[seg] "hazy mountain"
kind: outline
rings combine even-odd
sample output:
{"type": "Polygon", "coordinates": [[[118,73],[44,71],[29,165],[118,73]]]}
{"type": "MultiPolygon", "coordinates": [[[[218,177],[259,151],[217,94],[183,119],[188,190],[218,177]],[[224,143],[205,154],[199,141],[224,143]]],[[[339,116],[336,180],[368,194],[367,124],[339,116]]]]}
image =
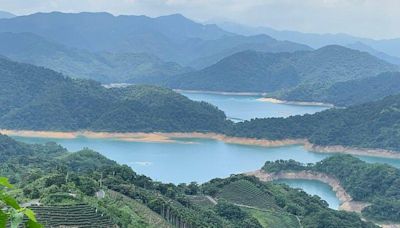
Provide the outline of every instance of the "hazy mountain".
{"type": "Polygon", "coordinates": [[[74,80],[52,70],[27,64],[17,63],[4,58],[0,58],[0,128],[7,129],[50,130],[64,131],[85,130],[121,132],[150,131],[217,131],[224,127],[226,117],[224,113],[213,106],[204,102],[194,102],[184,96],[167,89],[149,86],[131,86],[123,88],[106,89],[98,82],[83,80],[74,80]]]}
{"type": "Polygon", "coordinates": [[[218,62],[218,61],[235,53],[249,50],[267,52],[273,53],[286,52],[292,52],[300,50],[304,51],[308,50],[312,50],[310,47],[291,42],[285,41],[279,41],[268,36],[264,35],[257,35],[253,36],[235,36],[225,37],[217,40],[213,40],[205,41],[200,43],[195,46],[194,51],[199,57],[189,63],[189,65],[199,69],[206,67],[218,62]]]}
{"type": "MultiPolygon", "coordinates": [[[[234,23],[226,22],[218,23],[218,27],[219,26],[227,31],[233,32],[238,34],[247,35],[266,34],[280,40],[286,40],[299,43],[302,43],[314,48],[319,48],[324,46],[329,45],[335,44],[344,46],[355,43],[361,42],[377,50],[377,51],[386,53],[386,54],[400,58],[400,39],[395,39],[377,40],[353,36],[346,34],[328,34],[306,33],[295,31],[279,30],[268,27],[254,27],[246,26],[234,23]]],[[[374,51],[369,53],[374,55],[374,51]]]]}
{"type": "Polygon", "coordinates": [[[247,37],[226,32],[215,25],[205,25],[194,22],[178,14],[154,18],[143,16],[116,16],[106,13],[85,13],[71,14],[54,12],[52,13],[41,13],[0,20],[0,32],[12,32],[16,33],[27,32],[33,33],[51,41],[70,47],[94,51],[146,53],[154,55],[166,60],[186,64],[192,63],[199,59],[218,56],[215,61],[238,50],[254,49],[264,51],[286,51],[311,50],[308,46],[286,42],[282,43],[267,36],[247,37]]]}
{"type": "Polygon", "coordinates": [[[13,14],[5,11],[0,11],[0,19],[7,18],[11,18],[17,16],[13,14]]]}
{"type": "Polygon", "coordinates": [[[163,80],[164,77],[181,73],[187,72],[190,70],[172,62],[165,62],[158,58],[149,54],[141,53],[116,53],[102,52],[96,53],[84,50],[74,48],[70,48],[63,45],[48,41],[41,37],[31,33],[0,33],[0,54],[18,61],[46,67],[73,77],[80,78],[93,79],[105,83],[127,82],[146,83],[152,83],[155,79],[158,81],[163,80]]]}
{"type": "Polygon", "coordinates": [[[400,65],[400,57],[395,57],[387,54],[383,52],[377,50],[361,42],[358,42],[354,43],[346,45],[348,47],[353,49],[370,53],[370,54],[388,62],[393,64],[400,65]]]}
{"type": "Polygon", "coordinates": [[[169,87],[182,89],[205,90],[239,92],[280,92],[275,94],[282,95],[294,90],[299,94],[303,93],[311,98],[320,94],[320,92],[337,82],[366,78],[375,76],[380,73],[390,71],[397,71],[398,67],[385,62],[367,53],[354,50],[340,46],[332,45],[313,51],[306,51],[291,53],[264,53],[252,51],[248,51],[237,53],[224,59],[213,65],[198,71],[186,73],[172,78],[166,83],[169,87]]]}

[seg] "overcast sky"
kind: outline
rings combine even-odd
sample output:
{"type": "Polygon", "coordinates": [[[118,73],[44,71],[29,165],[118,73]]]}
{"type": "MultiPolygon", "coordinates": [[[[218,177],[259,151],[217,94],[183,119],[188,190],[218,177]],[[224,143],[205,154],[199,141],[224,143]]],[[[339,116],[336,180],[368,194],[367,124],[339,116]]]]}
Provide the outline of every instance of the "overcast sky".
{"type": "Polygon", "coordinates": [[[19,15],[37,12],[61,11],[66,12],[76,12],[89,11],[93,12],[104,11],[112,13],[116,15],[125,14],[156,16],[175,13],[179,13],[198,21],[221,20],[230,21],[253,26],[268,26],[279,29],[294,30],[306,32],[329,33],[343,33],[374,38],[400,38],[400,0],[0,0],[0,10],[8,11],[19,15]]]}

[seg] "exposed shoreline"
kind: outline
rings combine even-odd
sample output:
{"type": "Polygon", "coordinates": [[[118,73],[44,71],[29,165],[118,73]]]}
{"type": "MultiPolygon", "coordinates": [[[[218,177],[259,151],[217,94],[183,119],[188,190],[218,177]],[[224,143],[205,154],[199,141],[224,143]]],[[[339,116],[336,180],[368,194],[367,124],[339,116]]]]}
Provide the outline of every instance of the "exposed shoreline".
{"type": "Polygon", "coordinates": [[[254,176],[263,181],[267,182],[282,179],[293,179],[310,180],[314,180],[322,182],[331,186],[336,195],[340,202],[339,210],[361,213],[362,209],[370,204],[364,202],[354,201],[352,198],[345,190],[337,179],[333,177],[323,173],[309,171],[289,172],[284,171],[276,173],[267,173],[262,170],[255,170],[257,171],[245,173],[245,175],[254,176]]]}
{"type": "Polygon", "coordinates": [[[214,91],[192,90],[191,90],[174,89],[175,92],[184,93],[190,93],[197,94],[201,93],[205,94],[226,95],[247,96],[261,96],[263,97],[257,99],[258,101],[279,104],[297,105],[300,106],[315,106],[330,107],[334,107],[334,105],[332,104],[320,102],[316,102],[296,101],[292,101],[282,100],[270,97],[265,97],[268,93],[246,92],[234,92],[214,91]]]}
{"type": "Polygon", "coordinates": [[[225,95],[229,95],[244,96],[266,96],[267,93],[253,92],[231,92],[217,91],[199,90],[190,90],[176,89],[172,89],[176,92],[181,93],[190,93],[197,94],[201,93],[206,94],[225,95]]]}
{"type": "Polygon", "coordinates": [[[322,146],[311,144],[305,139],[295,139],[273,140],[237,137],[233,137],[215,133],[200,133],[196,132],[184,133],[170,133],[154,132],[150,133],[136,132],[127,133],[109,132],[78,131],[74,132],[41,131],[20,130],[0,129],[0,133],[13,136],[47,138],[62,139],[72,139],[82,137],[97,139],[115,139],[124,141],[141,142],[170,143],[176,143],[178,139],[189,139],[191,138],[216,140],[231,144],[267,147],[276,147],[302,145],[308,151],[318,153],[339,153],[364,156],[389,158],[394,159],[400,159],[400,152],[380,149],[356,148],[340,146],[322,146]]]}
{"type": "Polygon", "coordinates": [[[320,102],[315,102],[297,101],[290,101],[282,100],[274,98],[266,97],[261,98],[257,99],[258,101],[274,103],[279,104],[297,105],[300,106],[314,106],[331,107],[329,108],[336,107],[332,104],[320,102]]]}

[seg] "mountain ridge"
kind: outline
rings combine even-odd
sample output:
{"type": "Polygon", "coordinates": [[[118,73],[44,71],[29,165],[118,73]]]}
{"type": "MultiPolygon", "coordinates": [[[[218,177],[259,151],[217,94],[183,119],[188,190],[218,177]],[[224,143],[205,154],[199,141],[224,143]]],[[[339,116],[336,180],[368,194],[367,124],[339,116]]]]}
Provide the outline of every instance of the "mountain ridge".
{"type": "Polygon", "coordinates": [[[250,49],[260,50],[270,49],[274,52],[284,51],[311,50],[308,46],[301,44],[282,42],[264,35],[262,40],[258,37],[247,37],[227,32],[214,25],[204,25],[190,20],[182,16],[173,15],[154,18],[143,16],[115,16],[105,13],[68,13],[55,12],[51,13],[40,13],[7,19],[0,19],[0,32],[10,32],[17,33],[28,32],[33,33],[53,42],[69,47],[92,51],[148,53],[156,56],[166,61],[173,61],[185,66],[210,56],[221,55],[216,61],[236,51],[250,49]]]}

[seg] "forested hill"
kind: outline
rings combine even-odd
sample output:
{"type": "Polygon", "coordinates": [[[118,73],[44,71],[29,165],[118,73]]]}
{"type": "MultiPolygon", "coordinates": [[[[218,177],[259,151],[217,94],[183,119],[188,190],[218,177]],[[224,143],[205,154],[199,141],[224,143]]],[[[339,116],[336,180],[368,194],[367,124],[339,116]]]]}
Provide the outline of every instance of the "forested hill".
{"type": "Polygon", "coordinates": [[[376,101],[353,106],[343,109],[336,108],[328,110],[311,115],[297,116],[286,118],[255,119],[235,124],[227,134],[234,136],[245,137],[270,139],[275,140],[293,138],[307,139],[312,143],[325,146],[336,145],[364,148],[376,148],[400,151],[400,133],[399,129],[400,123],[400,95],[386,97],[386,98],[376,101]]]}
{"type": "Polygon", "coordinates": [[[392,95],[400,94],[400,72],[386,72],[373,77],[366,78],[336,83],[317,96],[295,90],[285,94],[282,98],[286,100],[293,100],[314,101],[334,104],[341,107],[368,102],[381,99],[387,96],[392,95]]]}
{"type": "Polygon", "coordinates": [[[131,131],[220,131],[225,125],[225,114],[212,105],[202,102],[195,102],[171,90],[148,86],[132,86],[125,88],[106,89],[98,83],[93,81],[71,79],[51,70],[31,65],[14,62],[4,58],[0,58],[0,128],[10,129],[55,130],[63,131],[84,130],[124,132],[131,131]]]}
{"type": "Polygon", "coordinates": [[[327,89],[336,83],[372,77],[376,76],[381,73],[389,71],[397,71],[398,67],[383,61],[366,53],[335,45],[330,45],[314,51],[306,51],[291,53],[264,53],[252,51],[241,52],[225,58],[217,63],[202,70],[194,72],[191,72],[170,78],[166,85],[172,88],[199,90],[228,91],[231,92],[268,92],[280,98],[289,98],[292,100],[310,100],[317,99],[321,96],[325,95],[327,89]]]}
{"type": "Polygon", "coordinates": [[[116,224],[120,227],[217,227],[238,228],[247,227],[251,228],[272,227],[341,227],[362,228],[377,227],[370,223],[362,221],[358,215],[328,208],[328,204],[318,197],[308,195],[302,191],[277,184],[261,182],[255,178],[238,175],[223,179],[215,179],[202,185],[194,183],[174,185],[154,181],[147,177],[136,173],[126,165],[120,165],[93,151],[87,149],[74,153],[69,153],[60,146],[54,143],[30,145],[18,142],[4,135],[0,135],[0,176],[5,176],[16,186],[15,195],[22,203],[39,199],[42,206],[31,207],[38,215],[39,222],[45,225],[56,223],[60,226],[64,225],[78,227],[89,224],[98,224],[101,217],[112,219],[108,223],[116,224]],[[104,198],[95,197],[95,191],[104,190],[104,198]],[[71,221],[71,214],[79,218],[71,221]],[[45,216],[41,216],[46,208],[48,210],[45,216]],[[52,207],[59,213],[51,213],[52,207]]]}

